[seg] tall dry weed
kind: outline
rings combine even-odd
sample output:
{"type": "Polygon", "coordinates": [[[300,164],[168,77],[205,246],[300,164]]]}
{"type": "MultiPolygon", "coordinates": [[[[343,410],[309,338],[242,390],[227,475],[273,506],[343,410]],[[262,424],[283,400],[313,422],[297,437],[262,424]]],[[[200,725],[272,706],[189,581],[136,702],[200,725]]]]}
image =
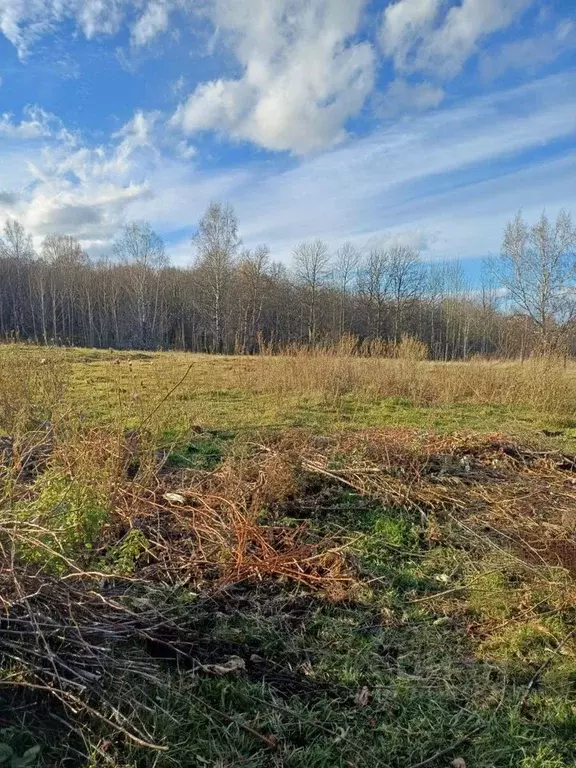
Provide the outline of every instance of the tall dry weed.
{"type": "Polygon", "coordinates": [[[568,418],[576,418],[576,367],[556,357],[533,357],[523,363],[475,359],[465,362],[437,362],[427,360],[427,349],[413,340],[407,339],[400,342],[393,357],[362,357],[317,349],[313,351],[292,349],[290,354],[261,358],[239,373],[237,382],[240,387],[256,393],[272,393],[282,397],[317,397],[336,406],[345,397],[373,400],[392,397],[407,398],[417,405],[448,405],[455,404],[521,406],[568,418]]]}
{"type": "Polygon", "coordinates": [[[53,418],[54,412],[61,402],[67,385],[69,370],[65,355],[61,350],[28,348],[9,345],[3,349],[2,362],[0,369],[0,432],[11,434],[36,427],[41,422],[47,422],[53,418]]]}

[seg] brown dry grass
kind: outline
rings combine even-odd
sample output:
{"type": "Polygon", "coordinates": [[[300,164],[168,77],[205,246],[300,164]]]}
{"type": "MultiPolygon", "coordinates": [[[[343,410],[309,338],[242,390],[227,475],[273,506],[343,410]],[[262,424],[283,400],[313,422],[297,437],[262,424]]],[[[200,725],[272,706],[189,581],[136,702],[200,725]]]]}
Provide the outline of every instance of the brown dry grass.
{"type": "Polygon", "coordinates": [[[241,388],[260,393],[271,392],[282,397],[293,395],[320,395],[328,402],[338,402],[345,395],[374,401],[386,398],[406,398],[417,405],[460,404],[483,405],[522,405],[549,412],[574,417],[576,413],[576,370],[572,364],[566,366],[563,360],[551,358],[534,358],[523,363],[491,361],[475,359],[468,362],[440,363],[409,357],[383,358],[366,358],[300,351],[289,355],[257,360],[252,364],[238,369],[237,383],[241,388]]]}
{"type": "Polygon", "coordinates": [[[443,363],[425,360],[417,344],[406,339],[391,357],[361,357],[351,354],[349,348],[307,350],[294,348],[289,354],[252,357],[225,357],[176,353],[112,353],[94,350],[44,350],[11,346],[0,347],[0,402],[7,402],[0,430],[10,433],[17,412],[20,419],[43,418],[38,402],[50,395],[61,418],[98,426],[111,424],[136,427],[146,421],[151,432],[189,429],[193,424],[229,428],[306,425],[328,429],[347,423],[352,427],[394,423],[412,424],[445,422],[452,429],[460,425],[489,429],[518,418],[537,427],[570,429],[576,427],[576,365],[557,358],[536,357],[522,362],[474,359],[466,362],[443,363]],[[37,387],[38,372],[54,367],[56,376],[37,387]],[[57,380],[63,371],[71,372],[65,392],[57,380]],[[53,391],[40,395],[43,386],[51,386],[53,391]],[[172,388],[177,387],[165,403],[164,399],[172,388]],[[149,414],[162,402],[152,419],[149,414]]]}
{"type": "MultiPolygon", "coordinates": [[[[0,531],[0,559],[2,690],[23,690],[63,706],[58,713],[78,735],[107,732],[148,749],[159,746],[144,724],[147,704],[128,692],[118,701],[114,692],[123,667],[144,682],[162,686],[162,673],[143,649],[148,643],[169,651],[179,662],[202,666],[190,630],[190,607],[163,609],[166,586],[204,595],[208,602],[241,584],[291,587],[321,596],[328,604],[368,603],[375,583],[389,590],[393,574],[366,576],[359,565],[357,540],[362,534],[354,519],[368,509],[396,518],[410,512],[421,561],[457,548],[459,568],[438,586],[411,592],[401,611],[424,604],[444,618],[457,617],[477,643],[477,654],[493,661],[506,645],[510,629],[552,633],[553,647],[571,663],[576,655],[570,618],[576,607],[576,457],[558,449],[514,441],[499,433],[480,435],[465,431],[443,436],[418,429],[350,430],[321,437],[302,429],[242,438],[213,469],[173,469],[166,460],[171,445],[158,450],[157,438],[175,417],[168,396],[181,381],[181,389],[228,384],[278,396],[315,394],[333,403],[350,394],[360,398],[409,397],[419,402],[520,402],[567,415],[574,412],[574,371],[555,360],[532,359],[523,365],[496,363],[437,364],[422,360],[418,349],[391,359],[362,358],[325,351],[294,350],[289,356],[252,359],[210,358],[209,372],[194,377],[194,365],[208,363],[201,357],[162,355],[96,364],[113,368],[119,390],[147,373],[146,384],[154,383],[149,399],[138,398],[132,412],[138,428],[127,432],[119,418],[113,427],[91,426],[63,397],[68,369],[76,364],[65,355],[51,363],[33,356],[33,365],[18,364],[19,388],[5,372],[0,378],[0,392],[10,406],[3,428],[11,430],[11,451],[3,453],[0,531]],[[505,586],[490,581],[494,574],[509,580],[505,586]],[[549,618],[558,618],[558,630],[551,631],[549,618]],[[23,461],[22,445],[35,461],[23,461]]],[[[378,604],[379,622],[403,624],[405,614],[393,616],[387,592],[378,604]]],[[[375,538],[375,545],[403,555],[401,546],[375,538]]],[[[252,729],[251,734],[273,750],[275,743],[252,729]]],[[[539,662],[529,668],[535,679],[545,671],[539,662]]],[[[97,735],[98,761],[107,759],[97,735]]],[[[198,426],[186,439],[203,434],[198,426]]]]}
{"type": "Polygon", "coordinates": [[[332,442],[308,440],[301,450],[303,468],[318,473],[379,501],[386,507],[411,508],[421,513],[427,522],[446,515],[457,525],[470,526],[481,536],[504,548],[511,548],[523,559],[538,564],[565,569],[576,576],[576,457],[553,449],[518,444],[501,434],[485,435],[466,433],[447,435],[428,434],[415,430],[388,429],[346,434],[334,438],[332,442]],[[340,467],[333,468],[334,456],[351,457],[348,463],[340,457],[340,467]]]}

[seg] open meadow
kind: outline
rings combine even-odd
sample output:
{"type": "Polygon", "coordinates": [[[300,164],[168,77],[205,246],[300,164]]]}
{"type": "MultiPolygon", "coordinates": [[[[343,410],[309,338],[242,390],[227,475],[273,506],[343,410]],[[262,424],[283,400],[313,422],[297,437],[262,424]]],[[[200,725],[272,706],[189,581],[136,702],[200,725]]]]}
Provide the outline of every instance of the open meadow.
{"type": "Polygon", "coordinates": [[[240,357],[165,352],[128,352],[3,345],[0,354],[0,766],[148,768],[196,767],[385,768],[570,768],[576,761],[576,364],[559,359],[439,363],[426,360],[418,344],[405,339],[392,358],[352,356],[345,348],[240,357]]]}

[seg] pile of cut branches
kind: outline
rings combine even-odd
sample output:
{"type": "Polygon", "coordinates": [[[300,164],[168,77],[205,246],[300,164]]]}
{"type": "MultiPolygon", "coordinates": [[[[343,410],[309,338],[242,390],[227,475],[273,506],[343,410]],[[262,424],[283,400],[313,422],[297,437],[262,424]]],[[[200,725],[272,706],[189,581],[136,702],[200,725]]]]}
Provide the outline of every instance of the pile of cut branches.
{"type": "Polygon", "coordinates": [[[564,568],[576,575],[576,456],[558,450],[516,443],[501,435],[481,435],[470,433],[440,435],[408,430],[389,429],[345,434],[328,441],[324,439],[302,443],[299,449],[301,465],[305,472],[323,477],[383,504],[415,510],[426,520],[430,516],[443,516],[471,527],[479,534],[497,540],[514,549],[526,559],[545,565],[564,568]],[[343,463],[341,456],[351,457],[343,463]]]}

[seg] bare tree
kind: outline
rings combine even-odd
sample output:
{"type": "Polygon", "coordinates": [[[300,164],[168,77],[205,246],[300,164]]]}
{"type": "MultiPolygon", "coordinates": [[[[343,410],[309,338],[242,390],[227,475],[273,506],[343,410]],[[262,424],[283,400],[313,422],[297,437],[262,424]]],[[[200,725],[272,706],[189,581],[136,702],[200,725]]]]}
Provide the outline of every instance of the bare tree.
{"type": "Polygon", "coordinates": [[[31,235],[27,233],[21,223],[14,219],[7,219],[4,227],[2,236],[0,236],[0,258],[10,258],[22,261],[26,261],[31,259],[35,256],[31,235]]]}
{"type": "Polygon", "coordinates": [[[44,338],[47,334],[47,303],[44,297],[47,290],[49,294],[51,313],[52,339],[65,338],[72,343],[74,334],[75,317],[82,273],[89,261],[88,256],[78,239],[70,235],[50,234],[44,238],[41,249],[41,266],[39,270],[41,303],[41,325],[44,338]]]}
{"type": "Polygon", "coordinates": [[[0,257],[4,262],[5,276],[0,297],[0,329],[4,332],[10,330],[19,334],[23,332],[24,328],[23,314],[25,304],[31,303],[31,286],[30,281],[27,277],[27,264],[33,259],[35,255],[31,237],[16,219],[7,219],[0,240],[0,257]],[[6,327],[2,321],[6,316],[10,327],[6,327]]]}
{"type": "Polygon", "coordinates": [[[147,223],[128,224],[104,258],[91,262],[78,239],[66,234],[47,235],[38,258],[33,253],[32,240],[17,221],[9,221],[0,234],[0,337],[86,345],[132,347],[162,346],[200,351],[257,352],[261,337],[269,349],[280,350],[307,337],[309,343],[335,342],[351,329],[358,336],[354,351],[364,349],[364,338],[398,340],[405,331],[429,345],[433,358],[461,359],[477,352],[511,357],[526,355],[543,341],[576,351],[576,284],[574,227],[566,213],[551,224],[545,217],[530,227],[519,217],[507,228],[503,253],[496,265],[502,278],[484,279],[481,291],[469,289],[461,263],[451,260],[421,268],[415,250],[373,247],[358,263],[358,253],[352,245],[344,243],[331,267],[324,242],[304,243],[296,249],[293,270],[285,264],[270,262],[267,247],[244,251],[238,259],[240,244],[237,220],[231,207],[216,203],[207,210],[194,241],[198,254],[194,265],[187,269],[167,266],[163,243],[147,223]]]}
{"type": "Polygon", "coordinates": [[[390,278],[386,254],[381,248],[372,248],[368,253],[358,275],[358,283],[357,287],[361,302],[365,306],[367,332],[373,338],[380,338],[383,332],[384,316],[390,289],[390,278]]]}
{"type": "Polygon", "coordinates": [[[137,323],[137,334],[136,343],[144,348],[149,345],[154,336],[158,311],[158,307],[160,283],[159,279],[160,269],[167,265],[167,261],[163,241],[152,229],[148,222],[132,222],[125,225],[122,233],[113,245],[113,251],[118,260],[130,267],[130,288],[135,300],[137,323]]]}
{"type": "Polygon", "coordinates": [[[576,319],[576,229],[569,214],[562,210],[553,224],[544,212],[538,221],[531,226],[527,224],[520,211],[506,227],[500,256],[492,262],[494,272],[500,284],[506,291],[511,304],[527,315],[538,329],[543,345],[548,348],[558,344],[564,332],[576,319]]]}
{"type": "Polygon", "coordinates": [[[257,247],[254,251],[245,250],[242,254],[237,270],[237,275],[241,313],[240,346],[243,352],[253,353],[257,350],[263,306],[268,275],[269,259],[270,252],[268,246],[263,245],[257,247]]]}
{"type": "Polygon", "coordinates": [[[360,261],[360,254],[351,242],[345,242],[338,250],[336,254],[335,272],[339,293],[339,332],[342,336],[345,331],[345,326],[346,314],[345,310],[350,289],[357,272],[360,261]]]}
{"type": "Polygon", "coordinates": [[[316,344],[317,332],[317,308],[319,291],[327,276],[330,259],[328,247],[323,241],[317,240],[310,243],[302,243],[294,249],[293,260],[295,273],[298,280],[304,289],[305,302],[308,312],[308,342],[312,345],[316,344]]]}
{"type": "Polygon", "coordinates": [[[197,232],[192,240],[197,252],[197,269],[206,305],[212,321],[213,350],[222,352],[224,344],[224,315],[229,308],[227,304],[234,265],[238,249],[241,243],[238,233],[238,223],[236,215],[231,205],[218,202],[212,202],[199,223],[197,232]]]}
{"type": "Polygon", "coordinates": [[[406,246],[398,245],[391,248],[386,255],[386,260],[391,293],[394,301],[394,340],[397,344],[403,331],[402,325],[404,309],[409,302],[415,299],[419,292],[423,287],[423,275],[421,270],[420,255],[418,251],[406,246]]]}
{"type": "Polygon", "coordinates": [[[80,266],[87,263],[88,257],[80,242],[74,237],[69,235],[55,234],[49,234],[45,238],[42,244],[41,252],[42,258],[47,264],[57,264],[63,267],[80,266]]]}

